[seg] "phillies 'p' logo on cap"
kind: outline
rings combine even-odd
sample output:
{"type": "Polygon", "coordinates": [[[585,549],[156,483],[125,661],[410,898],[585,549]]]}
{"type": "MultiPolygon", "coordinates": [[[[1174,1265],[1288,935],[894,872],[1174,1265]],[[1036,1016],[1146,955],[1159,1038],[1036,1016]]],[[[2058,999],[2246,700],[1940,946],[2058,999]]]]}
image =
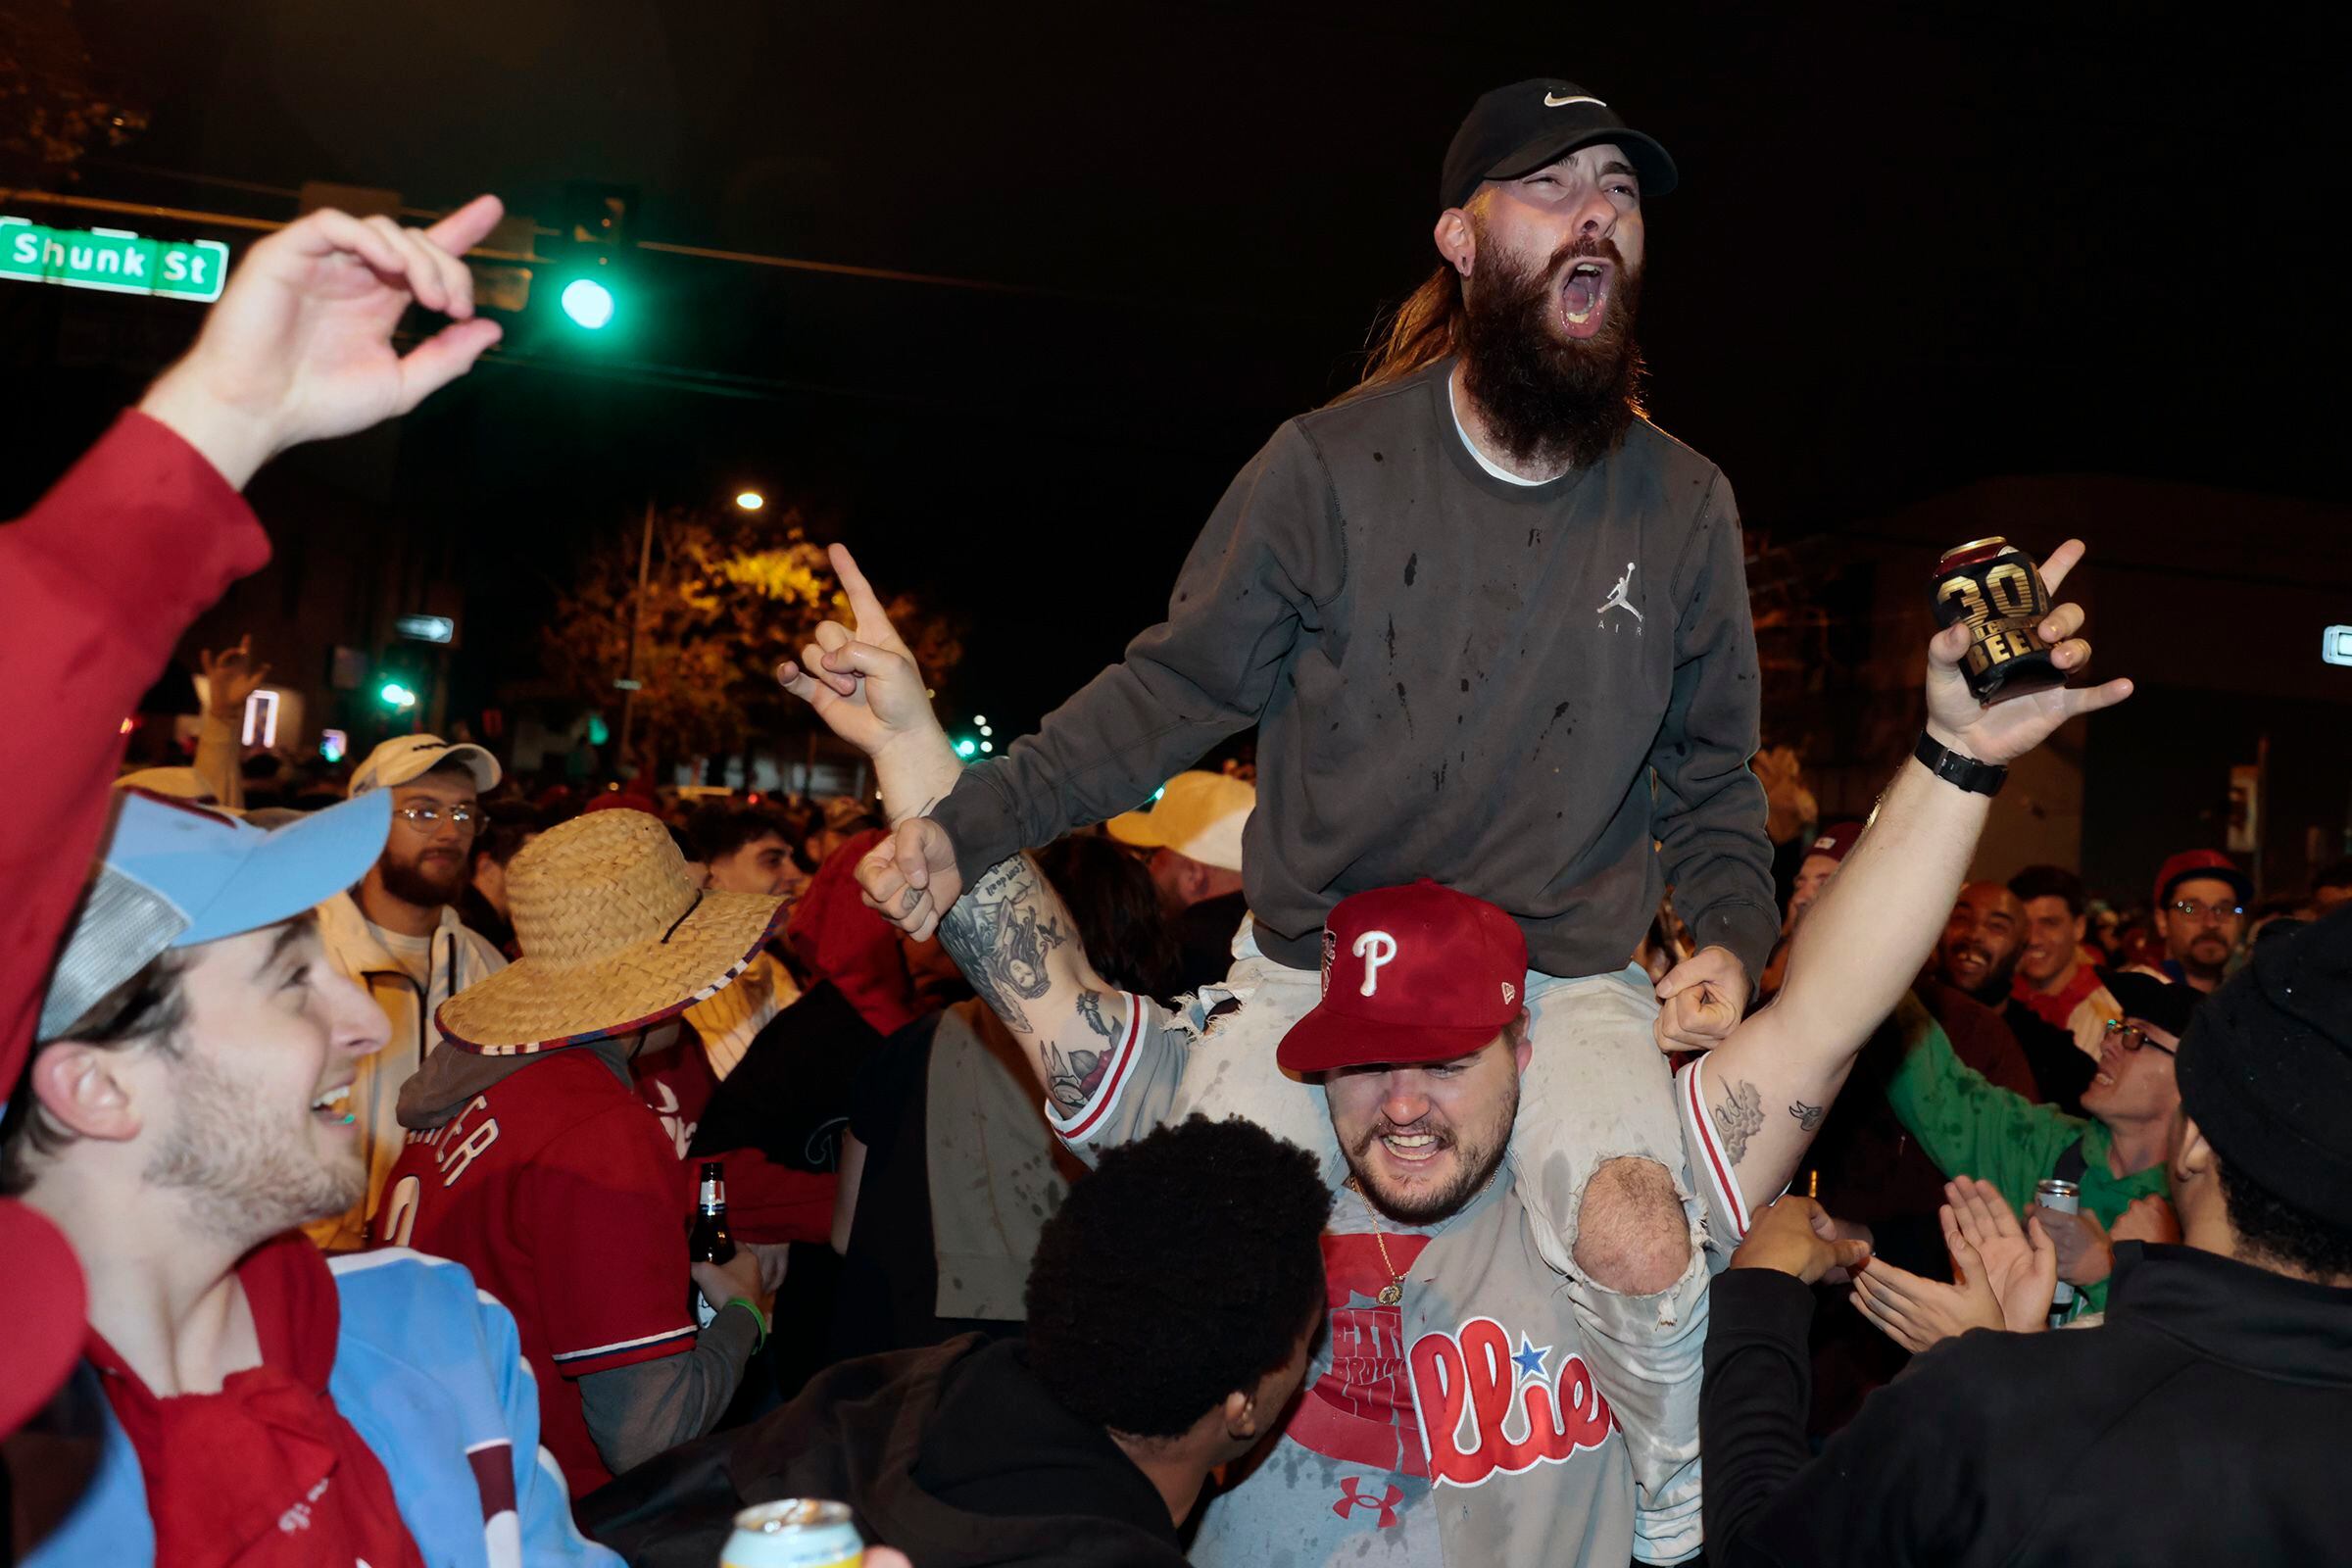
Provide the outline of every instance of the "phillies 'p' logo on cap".
{"type": "Polygon", "coordinates": [[[1518,1013],[1527,965],[1526,942],[1515,920],[1491,904],[1424,879],[1407,886],[1374,890],[1347,898],[1331,911],[1324,933],[1322,1000],[1282,1041],[1277,1059],[1286,1071],[1304,1074],[1357,1065],[1440,1061],[1470,1054],[1495,1037],[1518,1013]]]}
{"type": "Polygon", "coordinates": [[[1364,960],[1364,976],[1361,988],[1362,996],[1371,997],[1377,994],[1378,972],[1382,966],[1394,960],[1396,953],[1396,944],[1394,937],[1383,931],[1367,931],[1356,938],[1351,951],[1353,956],[1364,960]]]}

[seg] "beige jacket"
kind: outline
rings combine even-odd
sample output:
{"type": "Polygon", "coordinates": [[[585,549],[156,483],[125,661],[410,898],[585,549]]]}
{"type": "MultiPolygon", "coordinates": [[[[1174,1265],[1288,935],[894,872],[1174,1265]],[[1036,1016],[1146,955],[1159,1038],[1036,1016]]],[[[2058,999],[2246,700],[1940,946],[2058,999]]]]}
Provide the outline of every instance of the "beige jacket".
{"type": "Polygon", "coordinates": [[[357,1118],[369,1178],[364,1201],[344,1214],[304,1228],[316,1243],[330,1251],[354,1250],[366,1244],[366,1221],[371,1217],[407,1137],[396,1116],[400,1089],[441,1038],[433,1016],[449,996],[507,966],[505,958],[482,938],[462,924],[454,909],[445,906],[432,941],[429,987],[422,990],[374,936],[352,896],[346,892],[317,908],[328,961],[362,986],[384,1011],[391,1026],[386,1047],[361,1061],[350,1106],[357,1118]]]}

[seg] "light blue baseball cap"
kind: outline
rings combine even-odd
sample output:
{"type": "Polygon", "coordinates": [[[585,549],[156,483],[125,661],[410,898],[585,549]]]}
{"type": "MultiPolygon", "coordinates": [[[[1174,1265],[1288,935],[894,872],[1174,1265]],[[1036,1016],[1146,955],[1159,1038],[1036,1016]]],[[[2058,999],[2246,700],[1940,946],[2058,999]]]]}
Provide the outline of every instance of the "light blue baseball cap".
{"type": "Polygon", "coordinates": [[[357,883],[381,854],[389,832],[391,795],[378,790],[342,802],[273,830],[264,830],[203,807],[138,789],[121,790],[119,808],[73,930],[58,957],[42,1002],[35,1040],[55,1039],[105,996],[164,951],[207,943],[271,925],[307,910],[357,883]]]}

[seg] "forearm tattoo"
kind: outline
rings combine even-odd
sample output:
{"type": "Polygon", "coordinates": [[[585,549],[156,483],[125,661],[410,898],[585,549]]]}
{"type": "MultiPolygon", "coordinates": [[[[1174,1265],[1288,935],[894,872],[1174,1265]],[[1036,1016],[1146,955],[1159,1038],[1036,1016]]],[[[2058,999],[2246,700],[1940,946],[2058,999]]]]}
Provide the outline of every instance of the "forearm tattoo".
{"type": "Polygon", "coordinates": [[[1066,1054],[1049,1043],[1044,1051],[1048,1094],[1056,1107],[1067,1115],[1084,1108],[1099,1090],[1110,1053],[1077,1049],[1066,1054]]]}
{"type": "Polygon", "coordinates": [[[1727,1098],[1711,1109],[1711,1116],[1719,1139],[1729,1159],[1736,1165],[1742,1160],[1749,1138],[1763,1127],[1765,1119],[1760,1093],[1752,1083],[1741,1080],[1727,1085],[1727,1098]]]}
{"type": "Polygon", "coordinates": [[[1015,857],[993,867],[941,917],[938,936],[976,992],[1015,1033],[1032,1034],[1037,1031],[1019,1003],[1044,998],[1051,988],[1046,955],[1069,939],[1056,920],[1039,918],[1044,894],[1026,857],[1015,857]]]}
{"type": "Polygon", "coordinates": [[[1826,1113],[1826,1106],[1811,1104],[1797,1100],[1787,1108],[1803,1132],[1811,1133],[1820,1126],[1826,1113]]]}

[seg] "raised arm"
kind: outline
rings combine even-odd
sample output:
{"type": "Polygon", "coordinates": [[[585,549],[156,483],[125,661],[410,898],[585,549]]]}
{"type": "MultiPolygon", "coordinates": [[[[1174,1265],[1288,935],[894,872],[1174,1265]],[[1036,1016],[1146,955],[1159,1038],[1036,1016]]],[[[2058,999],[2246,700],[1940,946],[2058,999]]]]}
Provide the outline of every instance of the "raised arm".
{"type": "MultiPolygon", "coordinates": [[[[1944,926],[1986,818],[1990,798],[1945,782],[1913,758],[1905,760],[1862,836],[1800,926],[1792,944],[1785,989],[1775,1004],[1745,1020],[1700,1066],[1701,1098],[1747,1195],[1759,1200],[1787,1184],[1864,1042],[1913,983],[1944,926]]],[[[1929,738],[1963,757],[2002,766],[2031,751],[2067,719],[2121,703],[2132,690],[2129,680],[2037,693],[1986,708],[1971,697],[1959,664],[1969,646],[1966,626],[1946,628],[1929,644],[1926,682],[1929,738]]],[[[2081,606],[2065,603],[2039,627],[2060,669],[2082,670],[2090,656],[2081,606]]],[[[2067,541],[2041,567],[2054,593],[2084,553],[2080,541],[2067,541]]]]}
{"type": "Polygon", "coordinates": [[[1296,424],[1284,426],[1232,483],[1187,558],[1162,621],[1133,639],[1122,662],[1102,671],[999,760],[968,768],[946,800],[900,827],[882,853],[861,861],[860,878],[869,903],[918,939],[928,934],[927,916],[908,918],[897,913],[907,888],[929,892],[932,915],[951,906],[966,882],[1015,854],[1140,806],[1156,788],[1222,739],[1257,720],[1311,609],[1339,589],[1343,557],[1326,470],[1296,424]]]}
{"type": "MultiPolygon", "coordinates": [[[[1066,1116],[1091,1100],[1111,1046],[1128,1025],[1128,999],[1094,975],[1065,905],[1025,854],[987,868],[941,918],[923,888],[902,887],[894,910],[903,920],[936,924],[940,940],[969,981],[1017,1038],[1050,1101],[1066,1116]]],[[[931,709],[922,677],[872,589],[845,548],[835,544],[831,556],[856,616],[855,632],[828,621],[818,629],[817,642],[777,671],[786,688],[808,702],[836,734],[864,751],[875,763],[880,789],[894,825],[919,816],[954,788],[964,771],[931,709]]],[[[887,856],[887,843],[867,858],[887,856]]]]}

